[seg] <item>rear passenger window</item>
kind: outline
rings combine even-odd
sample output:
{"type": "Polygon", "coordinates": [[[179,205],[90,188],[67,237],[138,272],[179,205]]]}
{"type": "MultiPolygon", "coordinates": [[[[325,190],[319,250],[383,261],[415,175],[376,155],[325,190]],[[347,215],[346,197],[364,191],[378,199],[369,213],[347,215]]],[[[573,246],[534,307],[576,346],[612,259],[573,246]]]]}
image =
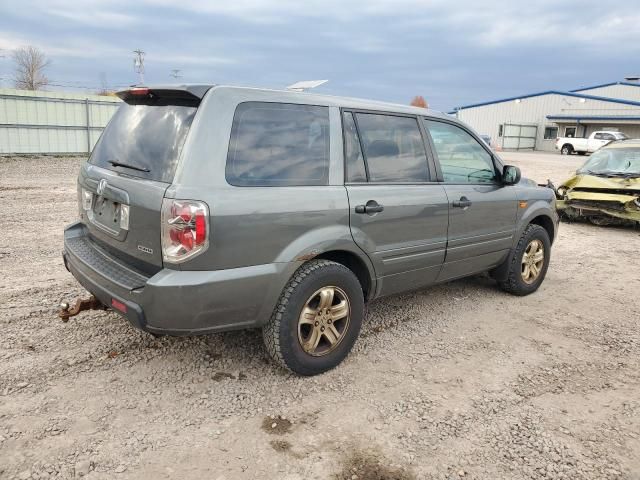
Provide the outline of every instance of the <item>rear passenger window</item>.
{"type": "Polygon", "coordinates": [[[428,178],[427,158],[421,133],[416,118],[378,114],[356,113],[356,120],[368,169],[370,182],[426,182],[428,178]]]}
{"type": "Polygon", "coordinates": [[[289,186],[322,185],[328,184],[329,165],[329,107],[292,104],[283,104],[263,102],[247,102],[239,105],[234,116],[226,167],[226,179],[230,184],[238,186],[289,186]]]}
{"type": "Polygon", "coordinates": [[[363,157],[353,116],[350,112],[343,113],[343,123],[345,147],[346,182],[366,182],[367,180],[363,157]]]}

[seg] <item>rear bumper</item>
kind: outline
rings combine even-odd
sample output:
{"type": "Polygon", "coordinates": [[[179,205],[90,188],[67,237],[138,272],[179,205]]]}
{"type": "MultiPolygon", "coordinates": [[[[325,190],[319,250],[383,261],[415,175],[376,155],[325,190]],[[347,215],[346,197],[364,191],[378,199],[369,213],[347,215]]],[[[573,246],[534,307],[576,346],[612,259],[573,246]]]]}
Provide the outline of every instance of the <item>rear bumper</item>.
{"type": "Polygon", "coordinates": [[[110,306],[113,298],[127,306],[127,313],[114,310],[124,316],[133,326],[152,333],[175,335],[192,335],[262,326],[269,318],[280,294],[286,283],[300,263],[277,263],[214,271],[187,271],[164,269],[149,277],[114,258],[91,241],[83,224],[79,222],[66,227],[64,234],[64,261],[67,268],[83,287],[93,294],[105,305],[110,306]]]}

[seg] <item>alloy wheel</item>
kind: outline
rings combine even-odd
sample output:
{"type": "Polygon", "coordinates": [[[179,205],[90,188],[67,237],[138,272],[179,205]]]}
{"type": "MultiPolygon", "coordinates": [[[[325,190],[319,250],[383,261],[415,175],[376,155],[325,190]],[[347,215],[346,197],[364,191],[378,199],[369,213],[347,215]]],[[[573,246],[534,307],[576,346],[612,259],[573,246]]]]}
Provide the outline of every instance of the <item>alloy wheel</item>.
{"type": "Polygon", "coordinates": [[[298,339],[304,351],[308,354],[314,356],[323,356],[334,350],[344,338],[349,326],[351,311],[349,299],[345,292],[337,286],[327,286],[318,290],[309,297],[299,317],[298,326],[298,339]]]}
{"type": "Polygon", "coordinates": [[[544,246],[541,240],[533,239],[527,246],[522,257],[522,266],[521,275],[524,282],[529,285],[535,283],[542,271],[544,265],[545,257],[544,246]]]}

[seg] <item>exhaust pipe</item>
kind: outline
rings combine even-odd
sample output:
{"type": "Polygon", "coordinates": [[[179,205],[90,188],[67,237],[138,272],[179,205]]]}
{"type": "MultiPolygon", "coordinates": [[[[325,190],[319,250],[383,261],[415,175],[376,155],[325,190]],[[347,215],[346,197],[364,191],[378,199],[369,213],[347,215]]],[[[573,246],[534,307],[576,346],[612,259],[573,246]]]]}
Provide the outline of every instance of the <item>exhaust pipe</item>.
{"type": "Polygon", "coordinates": [[[106,310],[106,308],[95,296],[91,295],[89,298],[85,299],[78,298],[72,308],[69,303],[65,302],[60,303],[58,315],[65,324],[69,319],[69,318],[77,315],[81,312],[87,310],[106,310]]]}

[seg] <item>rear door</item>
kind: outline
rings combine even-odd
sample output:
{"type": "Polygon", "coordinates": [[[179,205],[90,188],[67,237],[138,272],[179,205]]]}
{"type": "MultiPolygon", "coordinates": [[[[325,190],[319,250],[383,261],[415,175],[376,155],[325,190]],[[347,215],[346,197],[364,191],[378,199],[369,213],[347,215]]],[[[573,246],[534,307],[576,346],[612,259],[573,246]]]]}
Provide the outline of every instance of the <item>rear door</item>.
{"type": "Polygon", "coordinates": [[[444,281],[487,270],[497,265],[511,249],[515,232],[517,209],[516,195],[514,188],[502,185],[492,154],[481,141],[460,126],[444,121],[426,120],[425,124],[430,136],[437,163],[449,203],[448,243],[445,262],[438,280],[444,281]]]}
{"type": "Polygon", "coordinates": [[[346,185],[349,198],[351,230],[355,241],[373,261],[381,286],[381,294],[385,295],[420,287],[434,282],[438,276],[445,255],[448,214],[447,198],[442,186],[435,182],[433,162],[427,156],[424,140],[424,132],[416,117],[364,111],[343,111],[343,121],[345,145],[346,185]]]}
{"type": "Polygon", "coordinates": [[[151,274],[162,267],[161,236],[161,209],[165,191],[172,182],[182,148],[199,103],[199,98],[185,91],[136,89],[122,93],[123,103],[112,118],[95,147],[87,164],[82,167],[79,178],[79,191],[81,214],[92,239],[112,254],[151,274]]]}

